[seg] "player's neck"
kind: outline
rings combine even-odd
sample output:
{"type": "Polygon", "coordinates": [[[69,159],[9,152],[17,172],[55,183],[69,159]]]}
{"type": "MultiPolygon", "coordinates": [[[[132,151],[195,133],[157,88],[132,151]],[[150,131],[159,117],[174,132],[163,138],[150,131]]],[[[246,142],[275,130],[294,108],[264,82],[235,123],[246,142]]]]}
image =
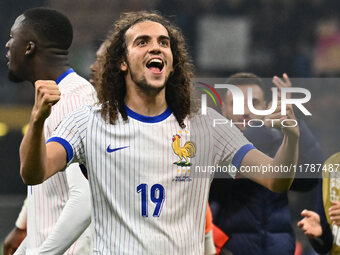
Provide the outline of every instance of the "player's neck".
{"type": "Polygon", "coordinates": [[[67,58],[63,59],[56,59],[49,61],[41,61],[37,63],[36,64],[36,69],[35,67],[34,77],[32,77],[33,83],[37,80],[57,80],[57,78],[70,68],[67,58]]]}
{"type": "Polygon", "coordinates": [[[155,95],[148,95],[141,93],[136,92],[138,91],[129,91],[127,88],[127,91],[125,99],[125,103],[129,108],[135,112],[144,116],[155,116],[159,115],[164,112],[167,108],[167,105],[165,97],[165,89],[164,89],[157,94],[155,95]]]}

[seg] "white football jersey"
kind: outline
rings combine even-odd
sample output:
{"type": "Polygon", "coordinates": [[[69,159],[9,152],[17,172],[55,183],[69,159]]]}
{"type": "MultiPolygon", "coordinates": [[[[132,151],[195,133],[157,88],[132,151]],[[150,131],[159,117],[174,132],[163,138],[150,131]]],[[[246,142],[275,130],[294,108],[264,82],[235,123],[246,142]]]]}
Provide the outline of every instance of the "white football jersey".
{"type": "MultiPolygon", "coordinates": [[[[28,203],[27,226],[26,254],[35,254],[46,241],[51,233],[53,232],[65,206],[70,198],[70,188],[72,185],[76,188],[81,189],[88,189],[88,184],[78,165],[72,164],[72,170],[65,169],[67,171],[60,172],[48,179],[42,184],[32,186],[28,186],[28,203]],[[72,176],[73,180],[68,177],[68,170],[72,176]]],[[[60,101],[52,107],[51,115],[47,119],[45,123],[44,129],[46,140],[50,137],[52,132],[56,129],[62,120],[70,113],[79,107],[85,105],[92,105],[97,102],[95,90],[89,82],[74,72],[72,68],[58,78],[57,82],[61,95],[60,101]]],[[[90,244],[90,231],[88,230],[63,254],[86,254],[85,251],[89,254],[90,244]]],[[[47,241],[59,247],[55,240],[59,236],[69,234],[64,232],[62,226],[59,226],[59,233],[55,233],[52,240],[47,241]]],[[[58,223],[66,225],[73,221],[74,216],[63,215],[63,223],[58,223]]],[[[80,211],[74,213],[83,214],[80,211]]],[[[52,254],[48,252],[45,254],[52,254]]]]}
{"type": "Polygon", "coordinates": [[[142,116],[126,107],[129,122],[124,122],[120,117],[115,125],[108,124],[101,116],[100,107],[82,107],[72,114],[61,124],[48,142],[53,141],[61,143],[66,149],[69,163],[80,162],[87,167],[92,197],[92,213],[94,222],[93,243],[93,254],[203,254],[205,217],[210,184],[213,174],[203,171],[205,166],[227,165],[233,163],[239,165],[244,155],[253,148],[237,128],[225,125],[213,127],[213,119],[224,119],[221,115],[210,109],[208,116],[196,116],[185,122],[187,128],[181,129],[170,108],[158,116],[152,117],[142,116]],[[200,174],[194,170],[200,169],[200,174]]]}

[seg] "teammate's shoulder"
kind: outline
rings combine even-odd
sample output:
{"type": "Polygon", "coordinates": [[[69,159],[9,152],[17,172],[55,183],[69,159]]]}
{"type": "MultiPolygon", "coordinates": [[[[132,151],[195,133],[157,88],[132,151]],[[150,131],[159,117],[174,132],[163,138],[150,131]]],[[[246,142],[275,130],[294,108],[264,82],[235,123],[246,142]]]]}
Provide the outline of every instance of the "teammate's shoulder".
{"type": "Polygon", "coordinates": [[[198,111],[194,113],[190,113],[192,114],[190,116],[191,120],[195,120],[195,119],[199,120],[206,119],[225,119],[225,117],[220,113],[214,109],[209,107],[207,107],[205,112],[198,111]]]}
{"type": "Polygon", "coordinates": [[[207,115],[210,116],[217,116],[221,118],[225,118],[221,113],[214,109],[209,107],[207,107],[207,115]]]}
{"type": "Polygon", "coordinates": [[[81,76],[75,72],[72,72],[63,79],[60,84],[64,93],[82,93],[83,90],[94,92],[95,90],[91,83],[81,76]]]}
{"type": "Polygon", "coordinates": [[[87,85],[91,85],[91,87],[93,87],[91,83],[86,79],[77,73],[75,72],[74,71],[70,77],[71,78],[78,81],[80,83],[82,82],[87,85]]]}
{"type": "Polygon", "coordinates": [[[96,112],[100,111],[101,107],[100,104],[96,104],[92,105],[84,105],[80,107],[79,108],[79,109],[83,109],[85,111],[92,112],[96,112]]]}

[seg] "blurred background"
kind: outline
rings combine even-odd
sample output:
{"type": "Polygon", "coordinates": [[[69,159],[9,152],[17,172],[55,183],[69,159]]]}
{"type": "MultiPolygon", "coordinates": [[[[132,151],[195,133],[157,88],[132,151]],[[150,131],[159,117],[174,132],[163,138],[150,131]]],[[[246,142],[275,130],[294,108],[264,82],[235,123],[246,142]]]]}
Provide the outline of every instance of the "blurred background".
{"type": "MultiPolygon", "coordinates": [[[[71,64],[78,73],[86,77],[90,74],[89,66],[95,60],[95,53],[115,19],[119,17],[120,12],[142,10],[157,10],[171,18],[183,31],[196,67],[196,77],[226,77],[235,72],[242,71],[253,72],[262,77],[282,76],[285,71],[290,77],[317,78],[310,84],[293,84],[293,86],[303,86],[311,90],[312,99],[308,107],[314,116],[305,120],[320,142],[326,158],[340,150],[338,128],[339,124],[340,94],[340,79],[325,79],[329,77],[337,77],[340,73],[340,29],[338,15],[340,11],[340,3],[335,0],[235,0],[143,0],[118,0],[114,1],[104,0],[1,0],[0,5],[0,153],[0,243],[13,226],[27,189],[19,176],[18,148],[22,137],[22,130],[28,121],[34,95],[32,84],[17,84],[9,82],[7,78],[7,62],[5,45],[9,38],[10,29],[16,17],[28,8],[40,6],[50,7],[58,10],[69,16],[74,28],[74,40],[70,50],[71,64]]],[[[314,209],[315,190],[303,195],[296,193],[291,193],[292,213],[295,219],[299,218],[298,214],[305,206],[314,209]]],[[[312,254],[306,240],[301,231],[297,230],[297,237],[303,245],[305,254],[312,254]]]]}

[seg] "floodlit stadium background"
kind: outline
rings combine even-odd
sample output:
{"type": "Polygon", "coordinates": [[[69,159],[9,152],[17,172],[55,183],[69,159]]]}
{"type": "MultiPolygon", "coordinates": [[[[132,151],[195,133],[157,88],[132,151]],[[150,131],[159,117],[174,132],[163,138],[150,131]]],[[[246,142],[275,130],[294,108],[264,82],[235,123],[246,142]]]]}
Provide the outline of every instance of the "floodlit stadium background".
{"type": "MultiPolygon", "coordinates": [[[[298,1],[280,0],[152,0],[141,1],[137,0],[102,1],[92,0],[5,0],[0,3],[0,120],[0,243],[12,227],[26,192],[26,188],[19,176],[18,148],[22,137],[22,131],[28,120],[34,94],[31,84],[16,84],[9,82],[7,78],[6,53],[5,44],[9,38],[9,31],[16,17],[28,8],[39,6],[51,7],[61,11],[69,17],[74,27],[74,40],[71,50],[71,64],[78,73],[88,77],[90,72],[89,67],[94,60],[96,51],[113,21],[124,11],[147,10],[159,10],[162,14],[173,15],[172,18],[183,31],[196,67],[196,74],[200,77],[225,77],[237,71],[253,72],[262,77],[271,77],[286,72],[291,77],[309,78],[314,77],[340,77],[340,24],[336,15],[340,10],[340,4],[335,0],[302,0],[298,1]]],[[[313,84],[312,97],[318,97],[310,107],[319,113],[306,121],[319,141],[326,157],[340,150],[338,130],[340,102],[338,98],[340,94],[340,81],[338,86],[329,87],[324,84],[313,84]]],[[[303,195],[292,192],[291,199],[293,219],[297,220],[298,213],[305,207],[314,208],[315,191],[303,195]]],[[[297,231],[297,237],[304,245],[306,254],[312,254],[301,231],[297,231]]]]}

